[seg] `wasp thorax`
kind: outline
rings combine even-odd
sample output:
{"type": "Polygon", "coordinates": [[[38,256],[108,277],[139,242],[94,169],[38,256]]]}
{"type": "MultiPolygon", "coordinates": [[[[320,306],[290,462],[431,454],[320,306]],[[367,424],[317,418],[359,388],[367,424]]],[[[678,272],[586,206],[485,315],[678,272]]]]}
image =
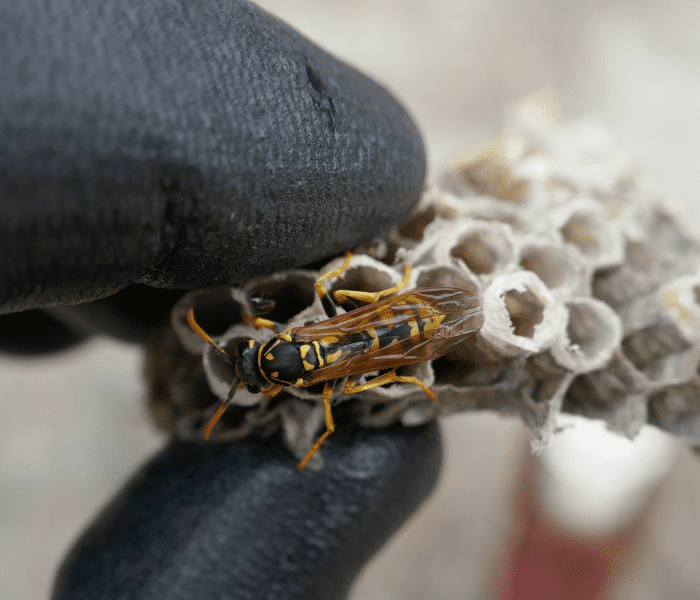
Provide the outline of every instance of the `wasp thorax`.
{"type": "Polygon", "coordinates": [[[312,344],[299,344],[278,339],[274,339],[262,349],[260,364],[262,370],[271,381],[285,385],[301,384],[305,374],[319,366],[318,356],[316,350],[312,344]]]}

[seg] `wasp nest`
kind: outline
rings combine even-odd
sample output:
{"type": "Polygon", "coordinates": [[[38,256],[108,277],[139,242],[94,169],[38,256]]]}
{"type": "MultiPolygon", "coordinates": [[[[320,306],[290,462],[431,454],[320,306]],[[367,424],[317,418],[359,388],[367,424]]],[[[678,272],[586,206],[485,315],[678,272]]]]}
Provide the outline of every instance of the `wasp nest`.
{"type": "MultiPolygon", "coordinates": [[[[325,288],[379,291],[402,282],[404,264],[414,265],[409,287],[459,287],[479,296],[486,320],[478,335],[449,354],[431,362],[402,368],[398,372],[419,378],[434,390],[439,400],[433,402],[414,384],[397,383],[348,397],[337,384],[333,396],[361,425],[376,427],[398,422],[412,426],[451,412],[484,409],[519,415],[533,430],[540,443],[547,443],[561,411],[605,419],[612,428],[631,437],[648,422],[698,445],[700,441],[700,245],[682,229],[646,175],[617,150],[603,127],[588,121],[560,124],[546,98],[535,97],[516,108],[501,136],[452,162],[439,188],[429,189],[409,219],[385,239],[359,250],[342,279],[329,279],[325,288]]],[[[287,326],[305,325],[326,318],[312,284],[322,274],[343,264],[340,258],[318,271],[292,270],[257,279],[242,287],[198,291],[186,294],[172,310],[172,330],[164,330],[154,344],[149,360],[153,413],[162,428],[192,439],[201,439],[203,425],[227,395],[233,372],[186,324],[186,310],[194,306],[199,323],[223,348],[232,349],[241,339],[269,340],[273,332],[256,330],[243,322],[243,314],[259,315],[287,326]]],[[[301,458],[325,426],[319,388],[286,388],[274,398],[239,390],[212,438],[233,441],[252,434],[269,435],[280,430],[293,453],[301,458]]]]}

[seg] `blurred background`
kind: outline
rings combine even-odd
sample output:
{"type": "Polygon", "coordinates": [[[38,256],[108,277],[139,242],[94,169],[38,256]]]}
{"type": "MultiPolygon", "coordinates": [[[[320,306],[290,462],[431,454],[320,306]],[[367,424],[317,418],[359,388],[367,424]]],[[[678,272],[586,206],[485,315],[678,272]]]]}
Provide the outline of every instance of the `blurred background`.
{"type": "MultiPolygon", "coordinates": [[[[429,154],[429,180],[436,180],[449,157],[497,134],[505,109],[524,96],[545,87],[557,92],[566,117],[598,116],[607,124],[622,149],[657,174],[669,196],[696,229],[700,204],[700,1],[684,0],[557,2],[553,0],[393,2],[288,1],[267,0],[257,3],[295,27],[319,45],[382,83],[405,104],[422,130],[429,154]]],[[[700,598],[700,462],[686,447],[651,429],[633,443],[614,437],[594,423],[565,431],[540,458],[531,457],[528,430],[518,421],[484,413],[444,419],[445,465],[440,485],[429,501],[367,568],[354,587],[353,599],[494,598],[700,598]],[[549,582],[560,590],[547,595],[528,593],[527,582],[549,582]]],[[[57,565],[75,537],[132,471],[164,443],[145,417],[140,348],[100,338],[52,357],[28,359],[0,356],[0,597],[33,600],[46,597],[57,565]]]]}

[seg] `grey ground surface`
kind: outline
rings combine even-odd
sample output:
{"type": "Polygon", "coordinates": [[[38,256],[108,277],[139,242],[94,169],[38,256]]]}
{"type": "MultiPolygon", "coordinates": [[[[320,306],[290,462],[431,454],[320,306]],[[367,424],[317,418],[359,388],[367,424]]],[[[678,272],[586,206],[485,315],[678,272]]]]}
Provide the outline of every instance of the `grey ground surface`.
{"type": "MultiPolygon", "coordinates": [[[[550,0],[521,2],[343,3],[315,0],[297,4],[270,0],[259,4],[297,28],[321,46],[379,81],[404,102],[422,130],[429,154],[429,180],[451,155],[496,134],[506,106],[545,86],[559,92],[565,114],[574,117],[591,114],[604,119],[624,150],[655,170],[671,198],[678,201],[692,224],[700,206],[698,168],[700,161],[700,119],[696,116],[700,100],[700,4],[694,1],[594,2],[579,4],[550,0]]],[[[0,597],[30,600],[45,598],[61,556],[88,521],[136,467],[164,442],[149,423],[142,403],[141,356],[139,349],[107,340],[95,340],[77,349],[47,359],[0,359],[0,597]]],[[[445,420],[446,467],[437,494],[389,545],[357,583],[354,598],[474,598],[489,582],[484,571],[506,535],[508,514],[518,468],[527,450],[527,433],[520,423],[488,415],[467,415],[445,420]]],[[[637,575],[620,598],[700,598],[700,580],[696,570],[700,536],[700,464],[684,448],[656,502],[642,557],[637,563],[637,575]]]]}

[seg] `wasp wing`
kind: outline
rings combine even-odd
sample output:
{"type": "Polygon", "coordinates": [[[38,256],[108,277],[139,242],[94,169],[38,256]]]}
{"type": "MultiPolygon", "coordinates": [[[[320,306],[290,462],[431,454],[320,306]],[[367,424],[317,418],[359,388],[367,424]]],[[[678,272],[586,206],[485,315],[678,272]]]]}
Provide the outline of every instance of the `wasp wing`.
{"type": "Polygon", "coordinates": [[[306,342],[338,339],[338,347],[345,350],[339,360],[315,369],[309,373],[306,385],[326,380],[387,369],[433,359],[450,351],[476,333],[485,321],[477,298],[467,291],[455,288],[419,288],[357,309],[312,325],[291,330],[290,334],[295,341],[306,342]],[[393,336],[384,334],[380,341],[390,339],[391,343],[384,345],[377,343],[373,349],[354,344],[359,349],[353,350],[351,341],[370,332],[387,332],[387,328],[399,333],[393,336]]]}

